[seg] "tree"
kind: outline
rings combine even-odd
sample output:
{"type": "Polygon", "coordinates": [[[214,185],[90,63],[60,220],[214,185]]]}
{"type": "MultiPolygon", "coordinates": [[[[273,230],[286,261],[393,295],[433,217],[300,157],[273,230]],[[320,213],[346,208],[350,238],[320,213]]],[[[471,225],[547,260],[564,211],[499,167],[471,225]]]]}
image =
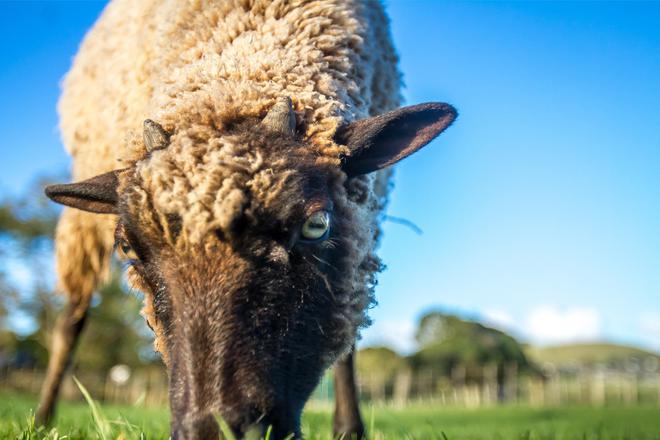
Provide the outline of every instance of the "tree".
{"type": "Polygon", "coordinates": [[[386,347],[369,347],[360,350],[357,357],[356,365],[359,376],[372,376],[376,375],[380,377],[384,380],[388,380],[393,379],[396,374],[407,367],[407,363],[405,358],[401,356],[391,349],[386,347]]]}
{"type": "Polygon", "coordinates": [[[515,366],[517,373],[539,375],[539,369],[528,360],[521,345],[512,336],[474,321],[462,319],[456,316],[437,311],[426,313],[421,319],[415,336],[421,349],[409,358],[414,371],[430,371],[445,376],[456,376],[456,370],[461,369],[460,380],[480,382],[484,380],[485,367],[496,366],[498,385],[503,383],[506,367],[515,366]]]}
{"type": "MultiPolygon", "coordinates": [[[[0,201],[0,259],[18,261],[25,267],[30,268],[30,283],[18,287],[11,285],[9,277],[0,272],[0,352],[11,352],[12,356],[27,357],[37,366],[46,367],[51,331],[58,311],[64,301],[55,291],[51,271],[43,269],[52,262],[53,240],[59,209],[43,195],[43,188],[50,179],[43,178],[37,180],[21,197],[0,201]],[[6,319],[7,315],[18,311],[32,319],[35,330],[27,335],[16,335],[6,319]]],[[[118,363],[124,363],[135,367],[155,359],[151,343],[151,335],[139,313],[140,302],[136,295],[128,292],[121,282],[121,272],[115,264],[112,271],[111,281],[101,289],[92,304],[88,325],[80,344],[76,358],[76,366],[88,370],[105,370],[118,363]]]]}
{"type": "MultiPolygon", "coordinates": [[[[45,183],[44,179],[36,181],[23,197],[15,199],[8,198],[0,202],[0,258],[3,263],[21,261],[25,266],[33,269],[31,275],[35,292],[26,292],[27,286],[18,287],[14,285],[5,271],[0,271],[0,344],[1,364],[8,363],[12,357],[14,363],[35,362],[39,358],[45,359],[46,350],[34,339],[19,337],[10,327],[8,319],[9,315],[19,310],[25,312],[24,307],[31,298],[42,294],[43,287],[46,283],[43,277],[45,272],[41,269],[45,255],[52,255],[52,242],[57,216],[57,209],[47,202],[41,189],[45,183]]],[[[7,267],[7,263],[1,266],[7,267]]]]}
{"type": "Polygon", "coordinates": [[[121,272],[118,267],[113,267],[110,282],[101,288],[98,296],[99,302],[92,307],[75,358],[76,367],[87,370],[106,371],[116,364],[125,364],[134,368],[149,363],[157,361],[157,356],[153,348],[151,332],[146,326],[144,319],[140,315],[141,302],[136,294],[128,292],[123,286],[121,272]]]}

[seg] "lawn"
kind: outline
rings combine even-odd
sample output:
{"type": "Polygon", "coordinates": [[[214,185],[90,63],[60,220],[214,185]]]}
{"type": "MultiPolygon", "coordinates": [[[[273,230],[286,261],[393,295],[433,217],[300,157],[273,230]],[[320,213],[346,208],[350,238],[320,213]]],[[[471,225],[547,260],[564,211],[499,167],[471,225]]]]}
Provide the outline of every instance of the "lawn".
{"type": "MultiPolygon", "coordinates": [[[[660,409],[648,407],[585,408],[581,407],[548,409],[536,409],[512,406],[469,410],[416,405],[403,409],[364,406],[364,416],[373,438],[378,439],[539,439],[577,439],[581,440],[620,439],[638,440],[651,439],[660,440],[660,409]]],[[[90,406],[85,403],[63,403],[60,407],[56,426],[50,430],[36,429],[29,422],[31,409],[34,405],[34,399],[22,396],[0,394],[0,438],[28,440],[37,439],[61,439],[74,440],[104,438],[111,439],[168,439],[168,415],[166,409],[149,409],[137,407],[105,405],[100,406],[100,421],[95,421],[90,406]]],[[[331,412],[323,410],[307,410],[304,417],[303,430],[308,439],[330,439],[331,412]]]]}

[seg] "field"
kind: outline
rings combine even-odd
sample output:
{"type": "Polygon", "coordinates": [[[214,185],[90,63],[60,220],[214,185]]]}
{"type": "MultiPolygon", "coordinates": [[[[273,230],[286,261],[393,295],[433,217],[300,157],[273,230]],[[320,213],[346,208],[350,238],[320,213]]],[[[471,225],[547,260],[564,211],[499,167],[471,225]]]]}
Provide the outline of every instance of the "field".
{"type": "MultiPolygon", "coordinates": [[[[439,408],[418,405],[402,409],[366,406],[363,410],[372,438],[379,439],[528,439],[578,439],[582,440],[627,439],[631,440],[660,439],[660,409],[651,407],[612,407],[595,409],[582,407],[547,409],[533,409],[513,406],[471,410],[439,408]]],[[[22,396],[2,394],[0,398],[0,439],[28,439],[77,440],[98,438],[145,439],[168,439],[168,415],[166,409],[148,409],[136,407],[107,405],[99,408],[101,412],[95,419],[91,406],[84,403],[65,403],[61,405],[56,427],[49,430],[37,429],[30,423],[30,412],[34,405],[34,399],[22,396]]],[[[330,439],[331,413],[327,410],[307,410],[304,417],[303,430],[307,439],[330,439]]]]}
{"type": "Polygon", "coordinates": [[[634,347],[622,345],[603,343],[598,344],[594,343],[588,344],[565,344],[557,346],[542,347],[526,346],[526,354],[539,364],[550,363],[556,365],[563,365],[577,362],[582,364],[589,365],[601,363],[610,363],[615,362],[624,363],[632,358],[645,360],[648,362],[658,362],[660,355],[634,347]]]}

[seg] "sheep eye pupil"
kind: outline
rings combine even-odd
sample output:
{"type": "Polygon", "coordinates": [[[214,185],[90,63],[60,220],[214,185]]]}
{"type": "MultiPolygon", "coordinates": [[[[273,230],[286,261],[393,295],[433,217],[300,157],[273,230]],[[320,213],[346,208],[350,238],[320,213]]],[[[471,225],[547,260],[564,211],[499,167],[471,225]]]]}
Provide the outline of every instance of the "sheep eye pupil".
{"type": "Polygon", "coordinates": [[[308,217],[302,228],[302,237],[307,240],[318,240],[324,237],[328,232],[330,224],[330,219],[328,211],[317,211],[308,217]]]}
{"type": "Polygon", "coordinates": [[[119,241],[117,246],[119,255],[121,259],[128,260],[136,260],[137,256],[134,251],[131,245],[124,239],[119,241]]]}

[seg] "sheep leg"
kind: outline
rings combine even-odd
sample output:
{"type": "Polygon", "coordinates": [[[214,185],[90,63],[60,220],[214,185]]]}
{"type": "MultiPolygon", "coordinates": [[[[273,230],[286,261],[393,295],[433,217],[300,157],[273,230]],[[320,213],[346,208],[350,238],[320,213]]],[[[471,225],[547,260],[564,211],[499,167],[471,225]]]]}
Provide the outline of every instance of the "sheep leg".
{"type": "Polygon", "coordinates": [[[333,434],[335,438],[351,439],[360,440],[366,438],[364,426],[360,414],[359,408],[358,393],[355,380],[354,353],[355,350],[353,346],[352,352],[336,362],[334,370],[335,410],[333,424],[333,434]]]}
{"type": "Polygon", "coordinates": [[[85,323],[91,294],[76,303],[70,300],[58,317],[54,330],[47,372],[41,391],[39,405],[35,415],[35,422],[40,425],[45,425],[50,422],[54,414],[57,400],[63,378],[72,356],[75,347],[85,323]]]}

